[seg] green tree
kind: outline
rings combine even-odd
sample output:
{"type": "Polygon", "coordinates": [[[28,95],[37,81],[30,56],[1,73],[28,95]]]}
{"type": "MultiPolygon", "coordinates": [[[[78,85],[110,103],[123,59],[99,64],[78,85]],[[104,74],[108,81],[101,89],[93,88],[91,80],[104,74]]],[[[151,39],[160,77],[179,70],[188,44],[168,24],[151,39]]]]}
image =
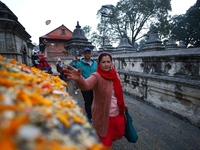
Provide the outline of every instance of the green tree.
{"type": "Polygon", "coordinates": [[[189,23],[188,25],[185,14],[181,14],[183,15],[176,15],[172,17],[172,21],[171,26],[172,28],[171,35],[175,40],[180,41],[180,40],[184,41],[187,46],[189,43],[189,36],[188,32],[189,34],[188,30],[189,26],[188,27],[189,23]]]}
{"type": "Polygon", "coordinates": [[[144,37],[144,36],[145,35],[141,34],[144,29],[148,29],[150,25],[151,22],[159,22],[164,20],[162,18],[166,17],[168,15],[168,11],[171,10],[170,0],[120,0],[117,4],[116,6],[110,5],[102,6],[100,10],[99,9],[96,16],[101,17],[101,21],[99,25],[98,24],[98,29],[101,35],[102,35],[105,26],[106,37],[107,35],[112,42],[113,39],[117,40],[122,38],[123,37],[127,37],[130,43],[134,46],[135,41],[136,41],[144,37]]]}
{"type": "Polygon", "coordinates": [[[97,46],[95,47],[100,47],[102,44],[102,38],[98,33],[97,31],[92,32],[91,29],[93,28],[88,25],[85,26],[81,29],[84,31],[84,32],[87,39],[91,42],[93,43],[91,44],[97,46]]]}
{"type": "Polygon", "coordinates": [[[197,0],[197,2],[187,10],[186,14],[184,14],[172,17],[171,24],[172,31],[171,33],[174,38],[179,41],[181,40],[184,41],[187,46],[190,44],[191,45],[194,47],[200,47],[200,14],[200,0],[197,0]]]}
{"type": "Polygon", "coordinates": [[[91,36],[91,40],[92,44],[96,46],[97,47],[101,47],[102,43],[103,45],[102,40],[102,36],[101,36],[95,31],[93,32],[92,32],[91,36]]]}
{"type": "Polygon", "coordinates": [[[200,47],[200,0],[197,0],[196,4],[193,5],[195,6],[190,7],[190,8],[186,13],[186,18],[187,22],[189,25],[190,30],[189,31],[190,33],[189,44],[193,45],[195,47],[200,47]]]}
{"type": "Polygon", "coordinates": [[[91,38],[91,34],[90,34],[92,27],[88,25],[85,26],[81,29],[84,31],[86,38],[90,39],[91,38]]]}

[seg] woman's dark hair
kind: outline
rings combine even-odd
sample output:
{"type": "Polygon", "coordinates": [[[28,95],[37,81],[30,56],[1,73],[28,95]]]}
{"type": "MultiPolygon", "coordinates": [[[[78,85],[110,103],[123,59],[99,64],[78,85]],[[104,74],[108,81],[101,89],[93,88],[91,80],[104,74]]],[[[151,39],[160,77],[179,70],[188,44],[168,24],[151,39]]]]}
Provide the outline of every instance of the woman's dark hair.
{"type": "Polygon", "coordinates": [[[112,62],[112,57],[110,53],[106,52],[102,52],[99,56],[98,60],[99,58],[98,62],[99,61],[98,63],[100,63],[101,60],[103,56],[109,56],[112,62]]]}

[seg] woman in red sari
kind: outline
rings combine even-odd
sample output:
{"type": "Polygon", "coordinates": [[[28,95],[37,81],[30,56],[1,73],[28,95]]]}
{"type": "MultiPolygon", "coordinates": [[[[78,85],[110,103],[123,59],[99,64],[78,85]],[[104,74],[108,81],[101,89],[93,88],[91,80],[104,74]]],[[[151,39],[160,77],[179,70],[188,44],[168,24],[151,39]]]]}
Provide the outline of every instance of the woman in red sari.
{"type": "Polygon", "coordinates": [[[112,146],[112,142],[123,137],[125,128],[125,123],[124,112],[127,108],[124,102],[122,89],[119,77],[116,71],[113,67],[111,53],[104,52],[99,55],[97,62],[98,64],[97,72],[93,73],[88,79],[84,79],[81,75],[81,69],[75,69],[68,65],[69,70],[64,69],[66,75],[70,77],[67,78],[74,80],[76,84],[81,90],[86,91],[93,89],[94,97],[92,110],[92,114],[93,126],[103,144],[109,147],[109,149],[113,149],[112,146]]]}

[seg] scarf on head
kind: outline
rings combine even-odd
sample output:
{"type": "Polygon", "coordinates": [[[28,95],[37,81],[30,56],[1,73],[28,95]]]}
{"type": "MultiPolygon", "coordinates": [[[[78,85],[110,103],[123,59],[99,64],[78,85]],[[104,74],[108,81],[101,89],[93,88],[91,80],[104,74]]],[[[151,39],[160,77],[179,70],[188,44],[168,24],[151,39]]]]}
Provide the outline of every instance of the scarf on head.
{"type": "Polygon", "coordinates": [[[109,71],[105,71],[102,69],[101,68],[98,62],[97,72],[104,78],[109,79],[113,81],[113,84],[117,99],[118,104],[120,111],[121,114],[124,114],[125,109],[125,105],[123,97],[123,93],[120,80],[117,75],[117,74],[116,70],[112,67],[113,68],[109,71]]]}

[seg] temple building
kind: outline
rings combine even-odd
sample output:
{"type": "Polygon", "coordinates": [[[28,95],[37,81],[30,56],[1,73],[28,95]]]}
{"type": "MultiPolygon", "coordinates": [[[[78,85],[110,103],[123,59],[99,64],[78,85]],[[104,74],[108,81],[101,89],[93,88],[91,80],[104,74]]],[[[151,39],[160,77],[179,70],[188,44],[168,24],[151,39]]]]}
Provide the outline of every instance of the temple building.
{"type": "Polygon", "coordinates": [[[61,26],[57,28],[43,36],[42,35],[39,39],[40,50],[43,54],[44,52],[44,57],[51,58],[57,57],[61,57],[65,56],[66,52],[65,48],[63,47],[67,46],[67,43],[71,37],[73,33],[66,27],[63,25],[61,25],[61,26]]]}
{"type": "Polygon", "coordinates": [[[2,2],[0,0],[0,55],[4,56],[3,57],[8,59],[13,58],[19,62],[19,63],[23,63],[29,66],[33,65],[32,64],[31,55],[32,57],[32,52],[34,45],[33,46],[31,39],[30,41],[31,36],[27,33],[25,29],[20,23],[18,20],[17,16],[2,2]]]}

